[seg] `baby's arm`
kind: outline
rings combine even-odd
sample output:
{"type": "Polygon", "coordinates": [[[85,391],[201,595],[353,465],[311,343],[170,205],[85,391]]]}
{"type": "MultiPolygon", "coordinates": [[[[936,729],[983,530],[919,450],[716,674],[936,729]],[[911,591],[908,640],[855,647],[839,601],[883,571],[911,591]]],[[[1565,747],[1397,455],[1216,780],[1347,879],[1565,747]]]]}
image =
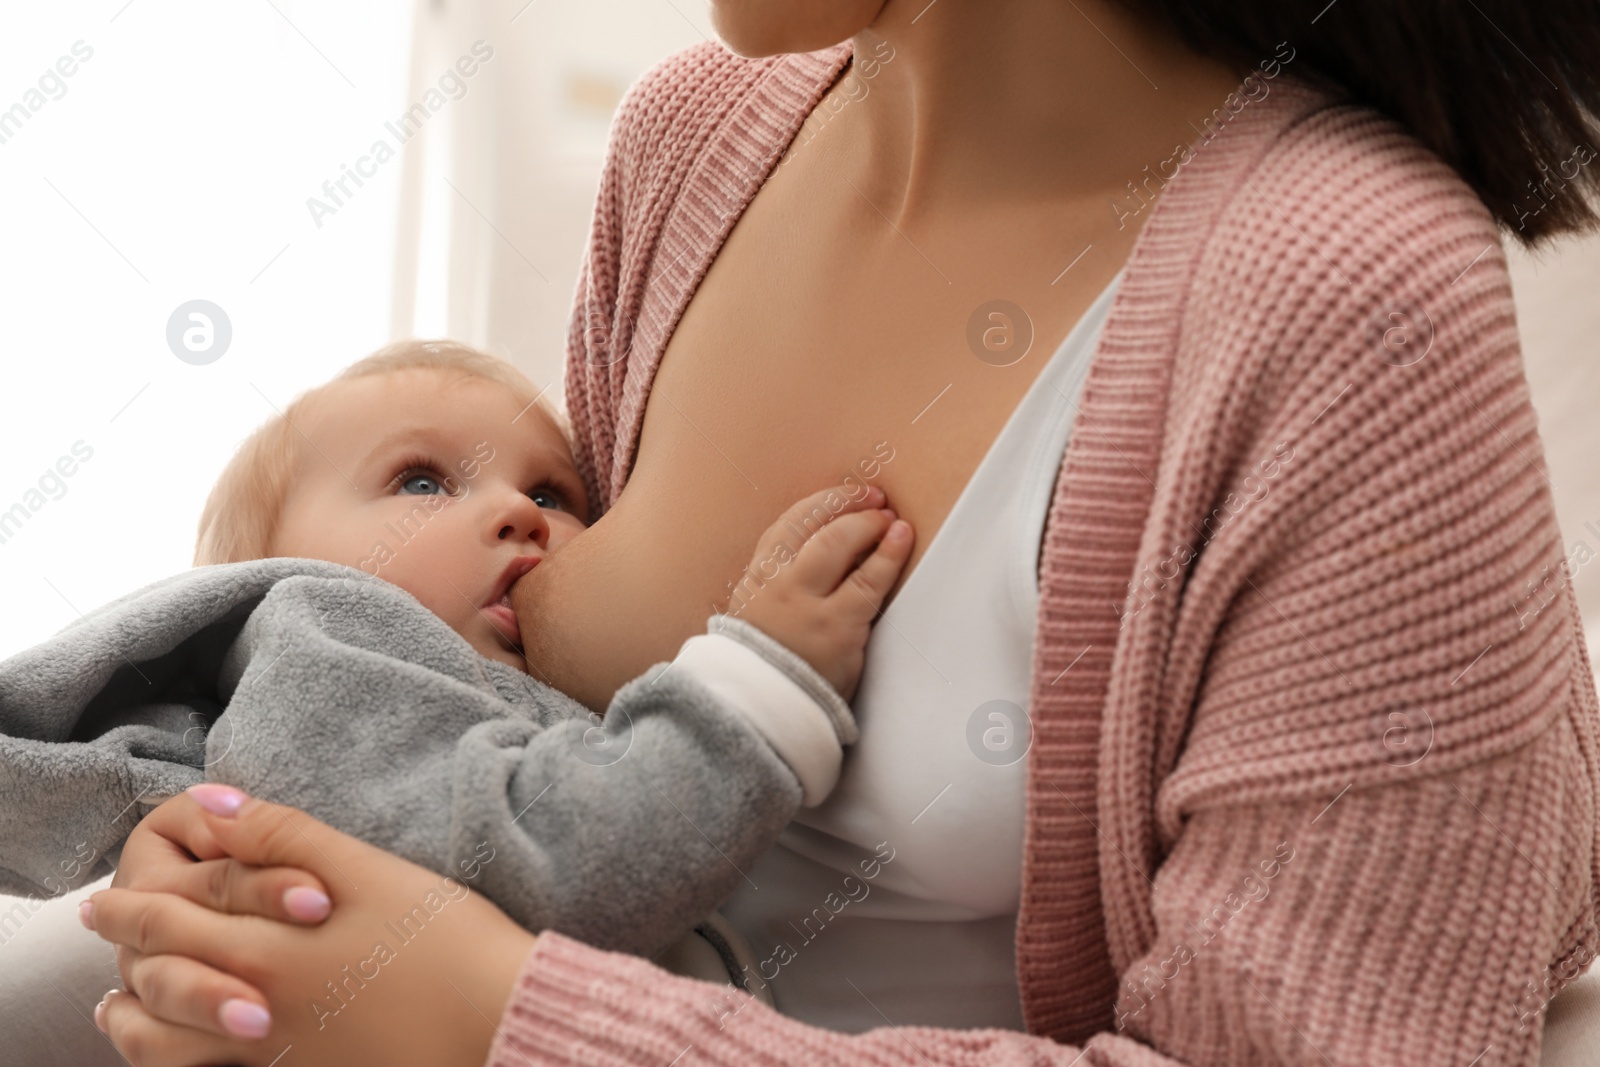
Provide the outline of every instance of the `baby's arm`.
{"type": "Polygon", "coordinates": [[[831,488],[803,498],[768,527],[759,540],[751,561],[730,595],[727,612],[710,617],[707,634],[687,640],[673,663],[698,672],[708,685],[750,718],[802,779],[807,807],[819,804],[836,783],[842,758],[841,745],[856,741],[856,728],[848,703],[858,685],[871,626],[908,559],[912,543],[911,527],[884,507],[882,490],[871,486],[857,499],[831,488]],[[715,637],[725,634],[765,654],[771,662],[786,666],[794,681],[809,688],[817,706],[828,712],[831,730],[777,700],[764,699],[745,684],[737,663],[727,660],[728,645],[715,637]]]}
{"type": "Polygon", "coordinates": [[[885,506],[882,490],[872,485],[857,499],[833,487],[803,498],[763,532],[752,560],[730,598],[728,614],[745,620],[800,655],[828,680],[846,701],[853,699],[864,663],[864,651],[872,625],[910,555],[914,531],[885,506]]]}
{"type": "Polygon", "coordinates": [[[463,741],[456,795],[461,839],[502,840],[513,861],[484,863],[477,886],[499,904],[531,891],[540,897],[533,911],[506,909],[531,929],[554,928],[591,943],[650,955],[673,941],[737,888],[802,804],[820,804],[838,780],[844,745],[856,740],[856,724],[841,691],[854,692],[870,627],[910,554],[911,536],[884,538],[895,517],[878,508],[881,491],[853,501],[834,491],[819,492],[795,505],[766,531],[757,546],[751,570],[770,558],[783,562],[763,569],[760,589],[745,589],[743,616],[713,614],[706,633],[688,639],[672,662],[659,663],[618,690],[601,725],[566,723],[497,758],[490,729],[463,741]],[[508,819],[523,825],[507,835],[508,819]]]}
{"type": "MultiPolygon", "coordinates": [[[[682,934],[738,886],[804,800],[819,802],[837,779],[843,744],[854,739],[854,724],[835,683],[770,636],[739,618],[712,616],[710,633],[690,639],[675,661],[659,663],[617,691],[601,729],[578,702],[481,657],[405,594],[379,583],[294,579],[275,587],[242,633],[237,691],[207,747],[212,777],[267,799],[294,805],[360,838],[467,883],[529,929],[555,929],[602,947],[652,954],[682,934]]],[[[856,567],[889,520],[876,510],[832,517],[763,594],[834,630],[808,648],[838,679],[852,640],[864,643],[871,618],[904,562],[906,545],[887,542],[856,567]],[[840,650],[830,661],[815,649],[840,650]]]]}

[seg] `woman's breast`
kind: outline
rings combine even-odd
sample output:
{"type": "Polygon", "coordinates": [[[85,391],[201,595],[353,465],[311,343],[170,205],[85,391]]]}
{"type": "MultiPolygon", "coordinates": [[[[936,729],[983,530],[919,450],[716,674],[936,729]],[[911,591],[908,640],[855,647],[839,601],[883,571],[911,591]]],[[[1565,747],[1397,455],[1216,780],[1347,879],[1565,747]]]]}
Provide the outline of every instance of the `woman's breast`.
{"type": "Polygon", "coordinates": [[[834,191],[793,167],[764,186],[719,250],[670,337],[649,386],[635,460],[625,487],[607,514],[523,581],[530,589],[517,608],[534,599],[559,607],[560,623],[548,628],[524,617],[530,666],[598,711],[616,688],[655,662],[670,659],[685,639],[704,630],[707,615],[726,608],[728,591],[744,572],[760,533],[797,499],[828,486],[865,479],[879,485],[916,533],[913,551],[889,602],[916,569],[963,487],[1060,338],[1105,284],[1086,261],[1059,287],[1049,283],[1060,271],[1037,237],[994,244],[992,228],[917,235],[916,245],[833,174],[834,191]],[[1030,357],[1004,362],[973,348],[970,326],[999,291],[1016,294],[1034,338],[1030,357]]]}
{"type": "Polygon", "coordinates": [[[636,462],[618,505],[698,531],[704,551],[696,576],[700,603],[713,598],[744,569],[759,533],[796,500],[820,489],[865,477],[884,488],[890,505],[915,528],[917,540],[897,590],[916,566],[971,474],[1049,353],[1000,368],[976,357],[967,342],[969,314],[981,301],[921,261],[879,218],[878,234],[822,223],[791,227],[784,211],[759,197],[723,246],[674,331],[650,386],[636,462]]]}

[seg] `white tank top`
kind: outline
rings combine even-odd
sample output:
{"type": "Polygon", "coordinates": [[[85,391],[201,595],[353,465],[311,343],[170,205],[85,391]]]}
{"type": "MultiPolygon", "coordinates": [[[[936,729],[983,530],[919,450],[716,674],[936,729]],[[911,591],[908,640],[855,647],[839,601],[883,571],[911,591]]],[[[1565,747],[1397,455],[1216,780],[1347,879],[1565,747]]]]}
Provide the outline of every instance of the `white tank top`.
{"type": "Polygon", "coordinates": [[[748,941],[779,1010],[802,1021],[838,1031],[859,1032],[887,1024],[1024,1029],[1014,964],[1015,924],[1020,901],[1032,654],[1038,607],[1037,562],[1048,508],[1087,369],[1118,283],[1120,271],[1037,375],[867,642],[863,677],[853,704],[861,740],[847,752],[839,785],[824,804],[801,812],[720,911],[748,941]]]}

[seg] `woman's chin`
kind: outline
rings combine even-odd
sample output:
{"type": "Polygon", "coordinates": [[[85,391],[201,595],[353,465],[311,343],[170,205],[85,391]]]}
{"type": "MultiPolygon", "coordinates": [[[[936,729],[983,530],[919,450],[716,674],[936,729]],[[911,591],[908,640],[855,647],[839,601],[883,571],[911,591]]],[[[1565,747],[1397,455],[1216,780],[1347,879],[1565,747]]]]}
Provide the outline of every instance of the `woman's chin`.
{"type": "Polygon", "coordinates": [[[782,54],[812,52],[842,43],[870,25],[888,0],[803,0],[793,3],[776,3],[771,0],[713,0],[711,7],[712,25],[725,46],[737,55],[747,58],[759,58],[782,54]]]}

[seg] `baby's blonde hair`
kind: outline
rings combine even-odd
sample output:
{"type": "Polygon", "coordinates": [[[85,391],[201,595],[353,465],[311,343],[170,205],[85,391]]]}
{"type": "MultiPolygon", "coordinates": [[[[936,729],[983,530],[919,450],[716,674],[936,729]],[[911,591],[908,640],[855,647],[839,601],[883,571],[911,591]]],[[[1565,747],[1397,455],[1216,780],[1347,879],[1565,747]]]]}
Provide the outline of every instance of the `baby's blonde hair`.
{"type": "Polygon", "coordinates": [[[268,557],[287,495],[290,477],[303,456],[307,441],[296,427],[298,419],[324,390],[339,382],[413,369],[439,370],[463,378],[483,379],[507,387],[523,402],[537,406],[570,441],[570,426],[562,411],[519,370],[503,360],[454,341],[410,339],[390,344],[345,369],[329,382],[298,395],[283,412],[270,418],[243,442],[218,479],[207,500],[200,519],[194,559],[195,566],[245,561],[268,557]]]}

